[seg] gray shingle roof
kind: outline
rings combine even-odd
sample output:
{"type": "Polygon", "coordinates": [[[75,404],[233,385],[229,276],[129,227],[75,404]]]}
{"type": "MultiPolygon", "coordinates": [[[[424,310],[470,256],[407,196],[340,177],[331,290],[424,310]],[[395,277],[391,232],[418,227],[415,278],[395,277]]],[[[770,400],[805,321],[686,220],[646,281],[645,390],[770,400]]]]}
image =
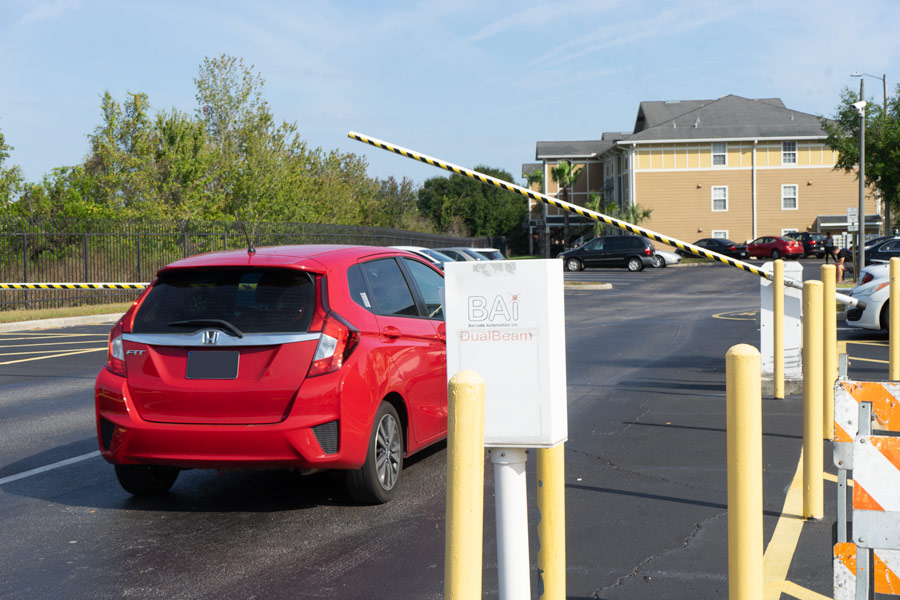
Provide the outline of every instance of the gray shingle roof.
{"type": "Polygon", "coordinates": [[[614,146],[614,142],[610,140],[590,140],[588,141],[538,141],[536,144],[536,153],[535,158],[538,160],[548,160],[570,158],[589,158],[602,153],[614,146]]]}
{"type": "MultiPolygon", "coordinates": [[[[640,103],[633,134],[647,129],[652,128],[709,104],[716,102],[718,100],[680,100],[676,101],[645,101],[640,103]]],[[[785,108],[783,103],[779,98],[758,99],[757,102],[763,102],[778,107],[785,108]]]]}
{"type": "MultiPolygon", "coordinates": [[[[716,139],[770,137],[790,138],[795,137],[824,137],[825,133],[816,116],[785,108],[779,99],[754,100],[732,95],[713,101],[691,101],[681,104],[700,103],[689,110],[642,130],[627,138],[627,141],[702,139],[716,139]]],[[[656,118],[663,114],[663,110],[654,112],[652,107],[650,113],[656,118]]],[[[649,103],[641,103],[642,110],[649,103]]]]}
{"type": "Polygon", "coordinates": [[[542,163],[523,163],[522,166],[522,173],[523,177],[526,173],[531,173],[536,170],[541,171],[543,166],[542,163]]]}

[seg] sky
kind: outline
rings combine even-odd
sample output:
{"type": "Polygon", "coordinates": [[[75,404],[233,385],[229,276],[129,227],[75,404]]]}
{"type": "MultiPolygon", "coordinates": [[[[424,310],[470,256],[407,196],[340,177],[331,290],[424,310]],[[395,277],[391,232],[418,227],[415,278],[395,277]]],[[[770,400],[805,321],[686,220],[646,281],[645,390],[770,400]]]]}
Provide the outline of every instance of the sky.
{"type": "Polygon", "coordinates": [[[307,1],[0,0],[0,129],[13,149],[9,162],[21,167],[28,181],[38,181],[53,168],[81,163],[88,152],[87,136],[101,123],[100,96],[107,90],[121,103],[128,93],[146,93],[154,111],[196,111],[194,79],[204,58],[226,54],[241,58],[266,80],[263,93],[278,120],[296,123],[301,137],[311,146],[363,155],[371,177],[407,177],[418,183],[446,172],[347,138],[351,130],[469,168],[483,165],[508,171],[521,184],[522,163],[534,162],[537,140],[598,140],[604,131],[632,131],[640,101],[714,99],[733,94],[750,98],[781,98],[789,109],[820,115],[834,114],[842,87],[860,88],[851,72],[863,71],[868,98],[881,102],[883,74],[892,95],[900,82],[900,3],[896,0],[756,0],[747,3],[718,0],[557,0],[553,2],[460,0],[436,2],[307,1]]]}

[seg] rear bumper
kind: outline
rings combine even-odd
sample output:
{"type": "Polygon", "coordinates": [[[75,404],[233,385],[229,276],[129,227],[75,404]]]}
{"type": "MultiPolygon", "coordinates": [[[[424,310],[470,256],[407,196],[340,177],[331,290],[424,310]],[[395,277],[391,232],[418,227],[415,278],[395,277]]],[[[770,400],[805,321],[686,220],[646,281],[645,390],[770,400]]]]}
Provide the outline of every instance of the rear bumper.
{"type": "Polygon", "coordinates": [[[150,464],[189,468],[359,468],[364,460],[367,440],[354,439],[362,436],[346,435],[347,424],[342,421],[339,401],[321,402],[302,414],[290,414],[281,422],[268,424],[232,425],[185,424],[152,422],[143,420],[128,396],[126,380],[103,369],[98,376],[95,389],[97,429],[101,455],[109,462],[115,464],[150,464]],[[337,440],[335,444],[333,426],[327,425],[318,429],[322,441],[317,437],[315,427],[337,422],[337,440]]]}

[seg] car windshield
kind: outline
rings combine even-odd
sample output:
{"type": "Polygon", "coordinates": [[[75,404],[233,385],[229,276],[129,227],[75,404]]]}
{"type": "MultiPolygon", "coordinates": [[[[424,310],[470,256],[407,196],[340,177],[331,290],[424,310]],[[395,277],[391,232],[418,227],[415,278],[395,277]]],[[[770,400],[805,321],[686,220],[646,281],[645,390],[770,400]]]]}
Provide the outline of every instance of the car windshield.
{"type": "Polygon", "coordinates": [[[180,269],[163,272],[140,306],[133,324],[133,333],[188,333],[202,329],[217,328],[232,332],[232,328],[244,333],[307,332],[314,308],[315,284],[310,274],[292,269],[264,269],[212,268],[208,269],[180,269]]]}

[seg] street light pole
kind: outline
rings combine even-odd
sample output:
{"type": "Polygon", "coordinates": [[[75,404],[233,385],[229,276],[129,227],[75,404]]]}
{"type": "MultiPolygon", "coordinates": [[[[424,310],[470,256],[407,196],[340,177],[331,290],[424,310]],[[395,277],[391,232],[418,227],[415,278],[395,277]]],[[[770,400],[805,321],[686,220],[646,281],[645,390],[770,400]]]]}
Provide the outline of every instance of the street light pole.
{"type": "Polygon", "coordinates": [[[858,265],[855,273],[857,282],[861,281],[861,272],[865,264],[864,256],[865,252],[864,248],[865,216],[864,200],[865,196],[865,110],[864,79],[860,78],[860,132],[859,183],[858,218],[857,247],[858,265]]]}
{"type": "MultiPolygon", "coordinates": [[[[855,72],[851,73],[851,77],[860,77],[862,85],[862,76],[868,76],[882,81],[883,89],[883,114],[887,116],[887,97],[886,74],[884,74],[880,77],[871,74],[860,72],[855,72]]],[[[884,210],[884,235],[892,235],[890,203],[886,199],[882,198],[884,210]]],[[[861,101],[865,100],[861,93],[860,99],[861,101]]]]}

